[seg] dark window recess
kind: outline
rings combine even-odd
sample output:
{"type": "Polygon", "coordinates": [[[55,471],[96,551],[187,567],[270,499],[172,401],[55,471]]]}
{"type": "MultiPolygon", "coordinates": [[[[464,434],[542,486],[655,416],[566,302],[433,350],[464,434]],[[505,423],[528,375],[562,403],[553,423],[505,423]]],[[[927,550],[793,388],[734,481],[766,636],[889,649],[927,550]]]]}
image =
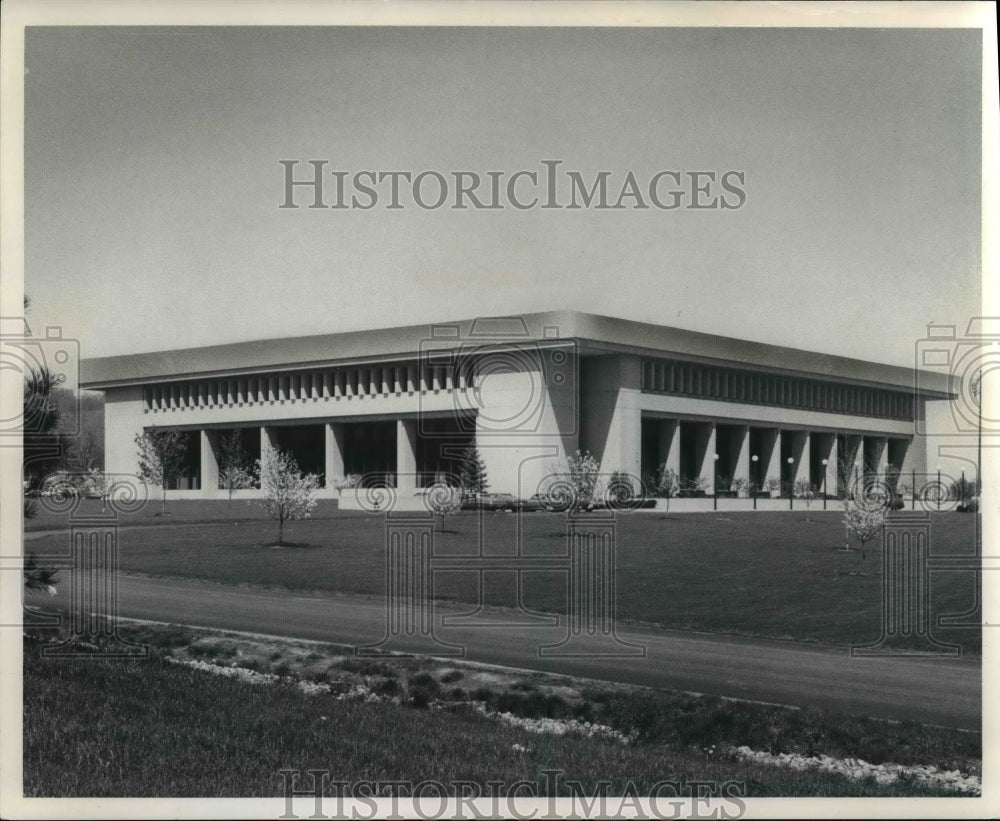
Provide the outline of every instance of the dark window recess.
{"type": "Polygon", "coordinates": [[[912,421],[914,417],[914,400],[912,394],[902,391],[844,385],[816,380],[777,376],[736,369],[707,366],[697,366],[665,360],[644,360],[642,371],[642,390],[723,401],[771,405],[806,410],[813,410],[912,421]]]}

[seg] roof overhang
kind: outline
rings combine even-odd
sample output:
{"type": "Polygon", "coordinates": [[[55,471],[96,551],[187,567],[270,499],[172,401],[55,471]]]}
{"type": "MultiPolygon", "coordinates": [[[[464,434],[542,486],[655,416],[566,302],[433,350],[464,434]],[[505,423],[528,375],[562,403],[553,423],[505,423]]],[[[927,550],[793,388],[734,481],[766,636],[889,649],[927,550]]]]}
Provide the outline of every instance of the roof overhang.
{"type": "Polygon", "coordinates": [[[105,390],[126,386],[182,380],[410,360],[435,353],[464,349],[562,345],[575,346],[583,357],[623,353],[750,368],[778,374],[819,377],[850,384],[874,385],[916,392],[928,399],[945,399],[957,396],[957,380],[950,374],[895,366],[664,326],[578,312],[541,312],[513,317],[486,317],[449,322],[311,336],[265,340],[83,360],[80,387],[91,390],[105,390]]]}

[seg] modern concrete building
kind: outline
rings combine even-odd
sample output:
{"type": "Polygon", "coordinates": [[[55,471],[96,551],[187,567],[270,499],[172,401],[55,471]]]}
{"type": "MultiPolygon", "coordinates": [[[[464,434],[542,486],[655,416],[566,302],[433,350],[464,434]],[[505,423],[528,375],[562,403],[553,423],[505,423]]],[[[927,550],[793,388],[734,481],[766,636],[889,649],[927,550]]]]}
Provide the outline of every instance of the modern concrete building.
{"type": "Polygon", "coordinates": [[[242,343],[86,360],[81,387],[105,392],[106,471],[133,474],[137,469],[136,435],[153,426],[183,430],[189,441],[187,464],[174,489],[181,498],[219,497],[219,442],[225,434],[238,428],[250,460],[269,446],[291,450],[302,468],[324,476],[324,495],[335,496],[334,480],[352,472],[394,485],[401,500],[457,468],[459,454],[474,441],[486,465],[491,490],[527,498],[540,490],[561,459],[581,449],[596,456],[605,475],[618,470],[643,478],[665,464],[710,495],[742,479],[758,488],[806,480],[833,495],[843,483],[843,475],[898,468],[903,473],[926,471],[926,443],[917,432],[927,401],[954,397],[948,376],[922,372],[917,386],[915,370],[583,313],[553,312],[448,323],[242,343]]]}

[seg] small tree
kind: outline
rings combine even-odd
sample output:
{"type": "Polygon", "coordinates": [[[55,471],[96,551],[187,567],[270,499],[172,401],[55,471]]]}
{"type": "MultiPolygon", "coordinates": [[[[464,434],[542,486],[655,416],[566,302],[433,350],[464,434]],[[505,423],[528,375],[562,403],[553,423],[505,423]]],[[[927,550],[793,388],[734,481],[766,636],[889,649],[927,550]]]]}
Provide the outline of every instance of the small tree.
{"type": "Polygon", "coordinates": [[[237,490],[246,489],[254,487],[256,479],[252,467],[248,466],[249,458],[242,444],[242,433],[237,429],[228,434],[221,437],[219,443],[220,458],[219,463],[219,486],[228,492],[228,499],[231,506],[233,492],[237,490]]]}
{"type": "Polygon", "coordinates": [[[425,498],[434,518],[435,530],[443,531],[446,517],[458,513],[461,508],[463,496],[463,489],[452,487],[442,482],[433,485],[427,489],[425,498]]]}
{"type": "Polygon", "coordinates": [[[855,480],[855,469],[853,460],[849,460],[842,455],[839,455],[837,463],[838,487],[837,492],[838,497],[845,503],[851,499],[856,488],[853,487],[855,480]]]}
{"type": "Polygon", "coordinates": [[[781,480],[775,477],[768,477],[763,484],[763,490],[773,495],[776,492],[780,491],[781,487],[781,480]]]}
{"type": "Polygon", "coordinates": [[[574,512],[582,508],[587,508],[593,505],[599,470],[599,463],[588,451],[582,452],[578,450],[574,454],[566,459],[567,471],[566,477],[573,491],[573,499],[569,509],[574,512]]]}
{"type": "Polygon", "coordinates": [[[459,474],[459,478],[462,494],[467,497],[486,492],[488,488],[487,468],[477,447],[474,443],[464,451],[461,458],[461,466],[459,474]]]}
{"type": "Polygon", "coordinates": [[[270,516],[278,521],[278,533],[277,546],[283,546],[284,525],[286,521],[298,520],[308,518],[312,510],[316,505],[316,491],[319,485],[319,478],[313,474],[303,474],[291,454],[267,446],[261,458],[257,463],[257,470],[260,477],[262,498],[256,501],[267,510],[270,516]]]}
{"type": "Polygon", "coordinates": [[[87,471],[84,478],[85,489],[88,494],[98,496],[102,502],[102,512],[106,512],[108,498],[114,483],[100,468],[94,467],[87,471]]]}
{"type": "Polygon", "coordinates": [[[887,520],[887,509],[880,505],[867,506],[852,502],[846,505],[844,517],[845,527],[845,551],[850,551],[849,539],[852,534],[858,542],[862,567],[865,559],[865,548],[866,544],[880,534],[887,520]]]}
{"type": "Polygon", "coordinates": [[[800,498],[804,500],[807,508],[807,522],[811,521],[810,516],[812,502],[815,498],[816,494],[816,490],[813,484],[807,480],[801,479],[794,482],[793,490],[795,497],[800,498]]]}
{"type": "Polygon", "coordinates": [[[187,451],[187,441],[183,432],[175,429],[160,429],[153,427],[136,436],[135,441],[139,451],[139,477],[144,481],[161,486],[161,511],[159,515],[166,515],[166,494],[168,484],[173,481],[183,467],[187,451]]]}
{"type": "Polygon", "coordinates": [[[658,470],[654,477],[654,492],[656,496],[665,500],[665,509],[664,518],[668,518],[671,498],[676,497],[681,489],[681,482],[678,473],[664,463],[658,470]]]}

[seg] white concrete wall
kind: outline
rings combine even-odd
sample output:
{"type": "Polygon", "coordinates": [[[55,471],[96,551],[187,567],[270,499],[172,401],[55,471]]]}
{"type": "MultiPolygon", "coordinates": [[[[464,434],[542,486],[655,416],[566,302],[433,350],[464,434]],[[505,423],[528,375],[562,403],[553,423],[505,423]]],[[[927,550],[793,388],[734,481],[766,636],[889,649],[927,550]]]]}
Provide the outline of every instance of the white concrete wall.
{"type": "Polygon", "coordinates": [[[641,445],[641,413],[643,397],[641,390],[641,358],[632,356],[610,355],[585,358],[581,371],[581,424],[580,449],[589,451],[599,461],[602,475],[623,470],[638,477],[640,473],[641,445]]]}
{"type": "Polygon", "coordinates": [[[530,351],[524,356],[505,357],[492,364],[487,359],[477,378],[477,385],[471,406],[476,408],[476,443],[486,467],[490,492],[509,493],[525,499],[543,490],[545,477],[560,470],[565,457],[574,453],[578,447],[580,414],[577,402],[577,364],[574,353],[566,352],[553,364],[547,353],[542,357],[530,351]]]}
{"type": "MultiPolygon", "coordinates": [[[[107,391],[105,395],[104,417],[105,433],[105,469],[107,473],[138,474],[138,449],[135,443],[135,437],[143,432],[144,428],[154,424],[143,411],[142,389],[138,387],[125,387],[107,391]]],[[[164,422],[161,426],[167,426],[164,422]]]]}

